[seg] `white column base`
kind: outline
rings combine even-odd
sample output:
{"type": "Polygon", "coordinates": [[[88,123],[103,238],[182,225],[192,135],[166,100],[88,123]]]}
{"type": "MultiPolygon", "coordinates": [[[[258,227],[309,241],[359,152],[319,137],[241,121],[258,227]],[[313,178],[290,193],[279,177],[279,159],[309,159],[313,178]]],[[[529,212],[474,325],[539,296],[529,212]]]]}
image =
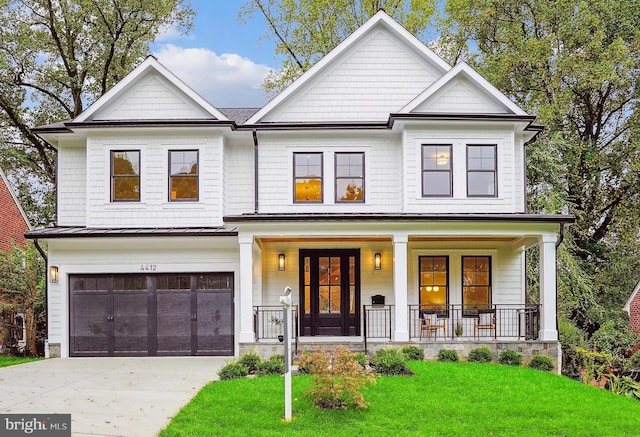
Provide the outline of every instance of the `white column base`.
{"type": "Polygon", "coordinates": [[[240,342],[238,343],[255,343],[255,335],[253,331],[248,331],[250,332],[242,331],[244,332],[240,332],[238,341],[240,342]]]}
{"type": "Polygon", "coordinates": [[[558,341],[558,332],[555,330],[540,330],[539,333],[539,337],[538,337],[540,341],[558,341]]]}
{"type": "Polygon", "coordinates": [[[408,342],[409,340],[409,332],[405,330],[395,330],[393,334],[393,341],[396,342],[408,342]]]}

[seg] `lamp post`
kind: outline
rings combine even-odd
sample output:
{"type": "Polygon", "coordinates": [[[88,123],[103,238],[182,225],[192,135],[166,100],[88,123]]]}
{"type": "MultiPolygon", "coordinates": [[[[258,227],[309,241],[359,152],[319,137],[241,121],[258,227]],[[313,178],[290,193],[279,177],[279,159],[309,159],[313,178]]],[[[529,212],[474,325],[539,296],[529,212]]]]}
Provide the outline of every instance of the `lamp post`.
{"type": "Polygon", "coordinates": [[[284,290],[284,295],[280,296],[279,301],[283,306],[283,314],[284,322],[283,326],[284,330],[284,345],[285,367],[285,372],[284,376],[285,386],[284,394],[285,398],[285,414],[284,419],[289,423],[292,419],[292,408],[291,379],[291,354],[290,350],[291,346],[291,336],[289,332],[289,321],[291,313],[291,294],[292,290],[288,285],[284,290]]]}

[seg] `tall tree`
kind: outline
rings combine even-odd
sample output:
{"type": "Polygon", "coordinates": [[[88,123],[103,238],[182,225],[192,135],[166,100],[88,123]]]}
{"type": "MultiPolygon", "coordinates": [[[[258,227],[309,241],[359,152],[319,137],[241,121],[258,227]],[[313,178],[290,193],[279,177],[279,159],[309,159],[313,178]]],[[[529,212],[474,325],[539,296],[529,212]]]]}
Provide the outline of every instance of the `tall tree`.
{"type": "Polygon", "coordinates": [[[527,149],[529,203],[530,209],[552,213],[569,212],[576,215],[577,223],[570,227],[566,246],[568,250],[559,261],[559,288],[563,298],[562,309],[575,323],[589,333],[595,332],[606,318],[619,311],[634,279],[623,275],[640,269],[640,259],[625,259],[624,253],[638,253],[640,222],[640,130],[638,106],[640,94],[640,4],[633,0],[619,0],[613,5],[609,0],[559,0],[555,1],[537,0],[448,0],[441,24],[443,47],[450,47],[446,54],[453,63],[463,56],[494,84],[527,110],[538,115],[538,121],[547,126],[546,132],[527,149]]]}
{"type": "Polygon", "coordinates": [[[263,37],[272,39],[276,42],[275,55],[284,57],[281,67],[266,78],[264,85],[267,91],[273,93],[281,91],[353,32],[379,10],[383,9],[412,33],[419,37],[424,36],[429,23],[436,9],[436,0],[251,0],[240,9],[239,20],[253,17],[254,13],[264,18],[268,29],[263,37]]]}
{"type": "Polygon", "coordinates": [[[163,29],[176,28],[184,32],[191,29],[193,13],[189,2],[178,0],[5,0],[0,3],[0,128],[2,132],[0,156],[6,171],[15,183],[33,224],[46,225],[53,219],[52,188],[56,178],[55,165],[55,150],[32,132],[32,127],[74,118],[124,76],[148,53],[149,45],[163,29]]]}

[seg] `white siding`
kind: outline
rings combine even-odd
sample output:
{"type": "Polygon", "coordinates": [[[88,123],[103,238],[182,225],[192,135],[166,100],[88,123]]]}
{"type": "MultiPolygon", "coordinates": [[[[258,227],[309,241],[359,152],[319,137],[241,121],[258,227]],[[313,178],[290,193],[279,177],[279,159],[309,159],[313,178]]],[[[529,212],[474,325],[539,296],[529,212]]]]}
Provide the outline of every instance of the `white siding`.
{"type": "Polygon", "coordinates": [[[449,304],[457,305],[462,304],[462,256],[491,256],[492,262],[492,281],[491,304],[524,304],[524,291],[522,287],[522,279],[524,274],[522,266],[523,253],[518,251],[512,251],[511,247],[504,244],[485,242],[474,242],[473,244],[461,242],[437,242],[429,243],[409,243],[409,273],[408,300],[409,304],[419,304],[419,256],[449,256],[449,304]]]}
{"type": "Polygon", "coordinates": [[[87,226],[92,227],[181,227],[214,226],[222,225],[222,194],[223,140],[221,134],[182,136],[146,135],[133,136],[96,137],[87,139],[88,192],[87,196],[88,210],[87,226]],[[199,202],[168,202],[168,150],[199,150],[199,202]],[[140,150],[141,196],[140,202],[110,202],[110,150],[124,150],[140,150]]]}
{"type": "Polygon", "coordinates": [[[191,119],[212,119],[211,115],[194,102],[180,90],[155,71],[142,78],[136,86],[126,91],[106,107],[101,109],[92,119],[96,120],[130,120],[191,119]]]}
{"type": "Polygon", "coordinates": [[[225,143],[224,156],[224,215],[231,215],[254,212],[254,153],[252,141],[248,139],[242,142],[225,143]]]}
{"type": "Polygon", "coordinates": [[[413,111],[418,113],[422,112],[435,113],[439,112],[446,113],[508,113],[505,107],[484,91],[463,77],[457,77],[421,104],[413,111]]]}
{"type": "Polygon", "coordinates": [[[402,190],[400,140],[396,135],[386,134],[367,134],[359,131],[346,133],[341,136],[328,133],[321,135],[316,134],[280,135],[261,136],[259,142],[259,208],[261,213],[347,212],[401,212],[402,190]],[[324,200],[323,204],[293,203],[293,154],[299,152],[323,152],[323,182],[324,200]],[[335,152],[365,152],[365,203],[335,203],[335,152]]]}
{"type": "Polygon", "coordinates": [[[58,209],[57,220],[58,226],[83,226],[86,222],[86,150],[83,142],[79,141],[67,142],[59,145],[58,150],[57,172],[58,172],[57,193],[58,209]]]}
{"type": "Polygon", "coordinates": [[[515,182],[522,179],[522,166],[521,151],[517,153],[513,131],[501,129],[499,127],[471,128],[462,124],[448,128],[435,128],[411,129],[406,131],[404,141],[405,153],[404,160],[405,212],[412,213],[430,212],[435,213],[503,213],[522,212],[521,206],[513,200],[521,195],[522,186],[518,187],[515,182]],[[497,144],[497,198],[467,198],[466,144],[497,144]],[[422,198],[422,163],[421,144],[452,144],[453,197],[422,198]]]}
{"type": "Polygon", "coordinates": [[[391,246],[382,242],[353,242],[349,243],[332,241],[328,243],[307,243],[302,248],[285,243],[273,243],[265,244],[262,253],[262,262],[263,280],[261,288],[262,293],[261,297],[262,305],[278,305],[280,296],[286,286],[290,286],[294,291],[292,298],[294,306],[299,304],[299,249],[360,249],[361,285],[361,304],[371,304],[371,296],[378,294],[386,296],[386,304],[393,304],[394,300],[393,289],[393,271],[392,262],[393,256],[391,246]],[[285,271],[278,271],[276,267],[277,263],[277,257],[279,253],[285,253],[287,266],[285,271]],[[382,255],[382,270],[373,270],[373,255],[379,251],[382,255]]]}
{"type": "Polygon", "coordinates": [[[340,55],[331,66],[273,111],[263,120],[268,122],[281,121],[289,122],[354,120],[363,121],[386,121],[390,113],[399,110],[436,80],[438,76],[436,70],[429,62],[398,38],[386,31],[378,31],[373,33],[340,55]]]}

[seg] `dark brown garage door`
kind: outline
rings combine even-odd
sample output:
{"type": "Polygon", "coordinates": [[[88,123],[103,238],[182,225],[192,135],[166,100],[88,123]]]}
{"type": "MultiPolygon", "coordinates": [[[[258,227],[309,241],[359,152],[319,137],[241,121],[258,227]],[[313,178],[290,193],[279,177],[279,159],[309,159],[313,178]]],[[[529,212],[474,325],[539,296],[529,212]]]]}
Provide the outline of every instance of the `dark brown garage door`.
{"type": "Polygon", "coordinates": [[[233,273],[205,273],[201,274],[124,275],[70,275],[70,356],[220,355],[234,355],[233,292],[233,273]]]}

